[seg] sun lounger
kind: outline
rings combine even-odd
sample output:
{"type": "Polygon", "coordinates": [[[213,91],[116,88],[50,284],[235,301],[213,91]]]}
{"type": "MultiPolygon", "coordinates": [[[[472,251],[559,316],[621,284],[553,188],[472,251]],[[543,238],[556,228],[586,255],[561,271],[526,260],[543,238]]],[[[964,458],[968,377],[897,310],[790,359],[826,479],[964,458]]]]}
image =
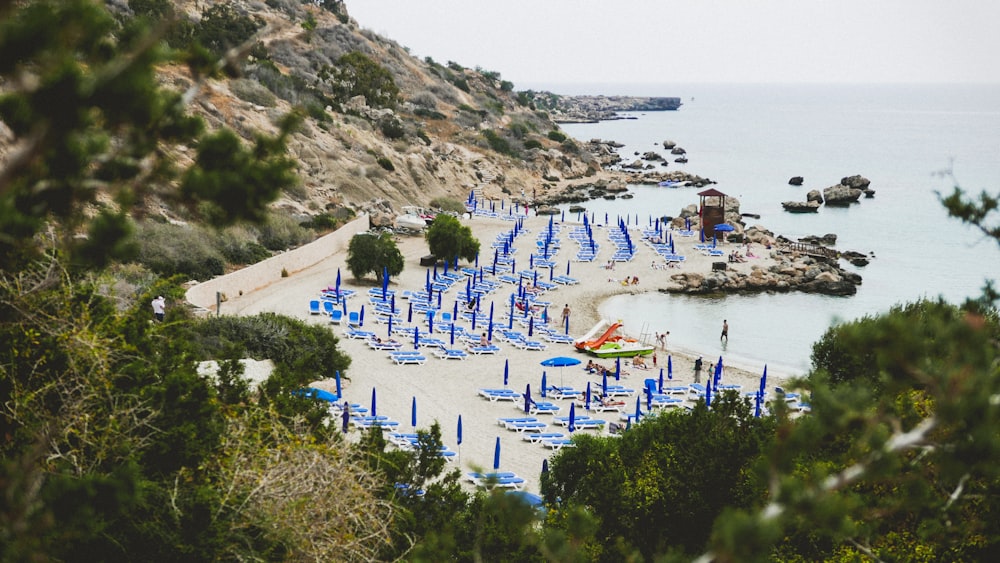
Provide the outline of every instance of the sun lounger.
{"type": "Polygon", "coordinates": [[[479,481],[492,478],[496,479],[517,477],[516,473],[512,472],[501,472],[496,472],[483,473],[473,472],[466,473],[466,477],[470,482],[475,483],[479,481]]]}
{"type": "Polygon", "coordinates": [[[566,387],[550,386],[546,391],[547,396],[554,399],[578,399],[583,393],[571,387],[566,387]]]}
{"type": "Polygon", "coordinates": [[[621,409],[627,406],[626,402],[622,401],[618,401],[606,403],[596,402],[592,401],[591,404],[590,410],[596,412],[621,412],[621,409]]]}
{"type": "MultiPolygon", "coordinates": [[[[553,423],[557,425],[564,426],[568,426],[569,418],[568,416],[559,416],[553,418],[553,423]]],[[[591,417],[584,415],[576,415],[575,418],[574,423],[578,425],[582,420],[587,420],[591,417]]]]}
{"type": "Polygon", "coordinates": [[[541,432],[545,430],[548,425],[542,422],[512,422],[505,425],[505,429],[522,433],[525,432],[541,432]]]}
{"type": "Polygon", "coordinates": [[[492,402],[495,402],[499,400],[503,400],[514,401],[522,398],[522,394],[516,391],[509,389],[480,389],[479,394],[492,402]]]}
{"type": "Polygon", "coordinates": [[[360,324],[360,317],[358,311],[352,311],[348,313],[348,326],[353,327],[358,327],[360,324]]]}
{"type": "Polygon", "coordinates": [[[690,386],[664,386],[662,390],[662,394],[679,395],[687,395],[690,391],[690,386]]]}
{"type": "Polygon", "coordinates": [[[599,419],[593,419],[588,417],[581,420],[575,420],[575,427],[578,429],[598,429],[602,428],[607,424],[605,420],[599,419]]]}
{"type": "Polygon", "coordinates": [[[699,383],[693,383],[688,386],[688,392],[691,394],[704,396],[706,392],[706,387],[699,383]]]}
{"type": "Polygon", "coordinates": [[[348,328],[344,333],[347,338],[354,339],[370,339],[374,336],[374,332],[370,331],[361,330],[353,328],[348,328]]]}
{"type": "Polygon", "coordinates": [[[541,443],[546,447],[557,451],[564,447],[575,447],[570,439],[561,438],[559,439],[542,440],[541,443]]]}
{"type": "Polygon", "coordinates": [[[502,417],[497,419],[498,426],[505,427],[509,424],[519,422],[539,422],[536,417],[502,417]]]}
{"type": "Polygon", "coordinates": [[[426,363],[427,357],[420,355],[394,355],[390,358],[398,365],[405,365],[409,364],[422,365],[426,363]]]}
{"type": "Polygon", "coordinates": [[[543,440],[552,439],[560,439],[565,437],[564,433],[556,432],[539,432],[535,433],[524,433],[523,440],[533,443],[537,443],[543,440]]]}
{"type": "Polygon", "coordinates": [[[547,333],[542,337],[546,340],[553,343],[564,344],[571,344],[575,341],[571,336],[563,334],[553,333],[547,333]]]}
{"type": "Polygon", "coordinates": [[[467,349],[469,353],[476,355],[487,355],[496,354],[500,352],[500,348],[494,345],[489,345],[485,346],[469,346],[467,349]]]}
{"type": "Polygon", "coordinates": [[[607,390],[607,396],[612,397],[626,396],[624,397],[632,396],[635,392],[635,390],[630,388],[626,388],[622,386],[616,386],[608,385],[607,390]]]}
{"type": "Polygon", "coordinates": [[[447,349],[443,348],[434,352],[435,356],[442,359],[454,359],[463,360],[467,359],[468,355],[464,350],[458,349],[447,349]]]}
{"type": "Polygon", "coordinates": [[[322,310],[321,311],[320,300],[309,300],[309,313],[312,315],[316,315],[321,314],[322,310]]]}
{"type": "Polygon", "coordinates": [[[343,317],[343,311],[339,309],[334,309],[330,314],[330,320],[331,324],[336,324],[338,325],[342,323],[343,317]]]}
{"type": "Polygon", "coordinates": [[[791,393],[787,392],[781,387],[775,387],[775,393],[778,398],[783,398],[787,402],[794,402],[800,399],[800,395],[797,393],[791,393]]]}
{"type": "Polygon", "coordinates": [[[553,414],[558,413],[561,409],[561,407],[552,403],[546,402],[537,402],[531,405],[530,410],[531,414],[553,414]]]}
{"type": "Polygon", "coordinates": [[[370,349],[382,351],[392,351],[401,350],[402,344],[397,341],[377,341],[371,338],[366,341],[370,349]]]}
{"type": "Polygon", "coordinates": [[[524,350],[533,351],[543,351],[547,349],[547,345],[539,341],[530,341],[526,340],[524,341],[516,342],[512,342],[513,345],[524,350]]]}

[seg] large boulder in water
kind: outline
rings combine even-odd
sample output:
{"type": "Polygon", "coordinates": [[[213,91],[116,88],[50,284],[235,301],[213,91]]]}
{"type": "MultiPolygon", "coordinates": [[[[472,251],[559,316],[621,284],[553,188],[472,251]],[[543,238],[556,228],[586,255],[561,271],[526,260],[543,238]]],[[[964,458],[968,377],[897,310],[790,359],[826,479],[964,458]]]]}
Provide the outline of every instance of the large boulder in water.
{"type": "Polygon", "coordinates": [[[852,188],[863,190],[867,190],[870,184],[870,180],[860,175],[852,175],[854,176],[845,177],[840,180],[840,184],[852,188]]]}
{"type": "Polygon", "coordinates": [[[820,191],[815,189],[809,191],[807,195],[807,202],[815,202],[819,204],[823,204],[823,199],[822,195],[820,191]]]}
{"type": "Polygon", "coordinates": [[[793,213],[804,213],[817,212],[820,204],[814,201],[802,202],[787,201],[782,203],[783,210],[793,213]]]}
{"type": "Polygon", "coordinates": [[[795,176],[789,179],[789,185],[795,186],[799,186],[803,185],[805,179],[801,176],[795,176]]]}
{"type": "Polygon", "coordinates": [[[824,189],[823,194],[826,205],[831,206],[845,206],[857,202],[864,192],[860,189],[856,188],[852,188],[842,184],[838,184],[824,189]]]}

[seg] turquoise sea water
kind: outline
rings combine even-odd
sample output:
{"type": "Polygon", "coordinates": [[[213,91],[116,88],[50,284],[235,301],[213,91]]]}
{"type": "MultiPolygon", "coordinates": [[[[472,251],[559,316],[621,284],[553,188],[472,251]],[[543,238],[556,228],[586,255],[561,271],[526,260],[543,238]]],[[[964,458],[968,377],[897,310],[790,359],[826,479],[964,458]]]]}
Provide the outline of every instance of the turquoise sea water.
{"type": "MultiPolygon", "coordinates": [[[[875,253],[871,264],[857,270],[865,279],[856,296],[843,298],[792,293],[710,298],[661,295],[613,298],[601,308],[605,316],[625,319],[626,326],[672,331],[668,344],[750,368],[802,374],[808,370],[811,346],[832,323],[887,311],[892,305],[927,297],[957,302],[978,295],[986,279],[1000,280],[1000,248],[976,230],[948,217],[935,193],[948,193],[956,183],[971,192],[1000,192],[1000,85],[793,85],[538,85],[533,88],[569,93],[681,96],[684,104],[679,111],[633,114],[636,119],[562,126],[567,133],[580,140],[598,138],[625,143],[619,151],[627,163],[649,150],[665,153],[658,143],[669,138],[688,150],[689,164],[669,164],[717,181],[715,188],[742,201],[742,211],[761,215],[746,221],[792,238],[808,235],[838,234],[837,248],[875,253]],[[821,208],[818,214],[790,215],[781,209],[782,200],[804,200],[809,189],[823,189],[854,173],[869,178],[876,195],[846,209],[821,208]],[[729,319],[731,340],[724,348],[718,339],[723,319],[729,319]],[[786,183],[791,176],[803,176],[806,184],[795,188],[786,183]]],[[[633,200],[592,201],[584,205],[599,214],[652,216],[676,215],[683,206],[697,202],[696,190],[632,186],[633,200]]]]}

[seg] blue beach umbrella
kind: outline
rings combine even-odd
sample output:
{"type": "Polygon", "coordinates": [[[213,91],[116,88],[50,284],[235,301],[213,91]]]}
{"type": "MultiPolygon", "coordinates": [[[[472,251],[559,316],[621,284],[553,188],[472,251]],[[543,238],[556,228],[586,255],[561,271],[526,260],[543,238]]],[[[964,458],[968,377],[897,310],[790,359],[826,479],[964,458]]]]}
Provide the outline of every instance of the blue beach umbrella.
{"type": "Polygon", "coordinates": [[[533,325],[534,325],[533,321],[534,317],[532,316],[533,317],[529,317],[529,321],[528,334],[529,337],[533,336],[533,325]]]}
{"type": "Polygon", "coordinates": [[[661,367],[659,372],[658,385],[657,392],[662,394],[663,392],[664,380],[664,371],[662,367],[661,367]]]}
{"type": "Polygon", "coordinates": [[[337,273],[335,284],[335,296],[338,301],[340,298],[341,274],[340,267],[338,268],[337,273]]]}
{"type": "Polygon", "coordinates": [[[562,369],[563,367],[579,365],[581,362],[579,359],[571,357],[560,356],[546,359],[542,361],[540,365],[547,367],[560,367],[560,385],[562,385],[562,369]]]}
{"type": "Polygon", "coordinates": [[[377,408],[376,395],[376,389],[374,386],[372,390],[371,401],[371,405],[370,414],[372,417],[377,416],[377,411],[376,406],[377,408]]]}
{"type": "Polygon", "coordinates": [[[349,404],[345,400],[343,407],[341,415],[342,419],[342,433],[347,433],[349,428],[350,412],[350,408],[349,404]]]}
{"type": "Polygon", "coordinates": [[[706,406],[711,406],[712,384],[712,382],[710,378],[706,385],[705,400],[706,406]]]}
{"type": "Polygon", "coordinates": [[[418,349],[419,347],[419,328],[418,326],[414,326],[414,349],[418,349]]]}
{"type": "Polygon", "coordinates": [[[429,294],[430,293],[431,287],[430,282],[431,284],[430,275],[430,270],[426,270],[425,273],[425,292],[426,290],[429,294]]]}
{"type": "Polygon", "coordinates": [[[460,414],[458,415],[457,430],[457,445],[461,446],[463,439],[463,434],[462,415],[460,414]]]}
{"type": "Polygon", "coordinates": [[[497,436],[495,444],[494,460],[493,465],[494,471],[499,470],[500,466],[501,449],[499,436],[497,436]]]}
{"type": "Polygon", "coordinates": [[[456,299],[453,306],[453,317],[452,315],[453,320],[457,320],[458,318],[458,299],[456,299]]]}
{"type": "Polygon", "coordinates": [[[533,269],[534,267],[533,260],[534,262],[534,254],[530,254],[532,255],[529,255],[529,269],[533,269]]]}
{"type": "Polygon", "coordinates": [[[672,380],[672,357],[673,356],[669,355],[668,356],[667,370],[668,380],[672,380]]]}
{"type": "Polygon", "coordinates": [[[762,376],[760,381],[760,385],[758,395],[762,399],[765,395],[766,390],[767,374],[767,365],[765,364],[762,376]]]}
{"type": "Polygon", "coordinates": [[[388,319],[387,335],[390,339],[392,334],[393,328],[393,320],[394,316],[391,312],[388,318],[388,319]]]}
{"type": "Polygon", "coordinates": [[[450,328],[450,343],[453,347],[454,344],[455,336],[455,322],[452,322],[450,328]]]}
{"type": "Polygon", "coordinates": [[[407,323],[412,323],[412,317],[413,309],[412,302],[408,304],[407,323]]]}
{"type": "Polygon", "coordinates": [[[615,376],[616,381],[620,381],[620,376],[621,368],[620,357],[616,357],[616,361],[615,376]]]}
{"type": "Polygon", "coordinates": [[[717,238],[715,234],[713,232],[712,241],[712,248],[716,248],[717,242],[717,238]]]}
{"type": "Polygon", "coordinates": [[[504,370],[504,380],[503,378],[505,388],[507,387],[509,379],[509,360],[505,359],[504,370]]]}
{"type": "Polygon", "coordinates": [[[568,429],[571,433],[575,431],[575,403],[571,403],[570,410],[568,425],[568,429]]]}
{"type": "Polygon", "coordinates": [[[547,375],[545,370],[543,370],[541,381],[541,396],[546,398],[547,394],[547,375]]]}
{"type": "Polygon", "coordinates": [[[641,396],[637,396],[636,399],[636,404],[635,415],[634,417],[636,421],[637,423],[642,415],[641,406],[641,396]]]}
{"type": "Polygon", "coordinates": [[[361,305],[359,316],[359,326],[363,328],[364,318],[365,306],[361,305]]]}
{"type": "Polygon", "coordinates": [[[570,265],[571,261],[569,260],[567,260],[566,269],[566,275],[569,276],[570,274],[570,265]]]}
{"type": "Polygon", "coordinates": [[[647,385],[644,390],[644,393],[646,397],[646,401],[647,411],[652,410],[652,399],[653,389],[651,385],[647,385]]]}
{"type": "Polygon", "coordinates": [[[342,396],[342,388],[340,371],[336,369],[335,373],[336,391],[338,398],[342,396]]]}
{"type": "Polygon", "coordinates": [[[591,382],[588,381],[585,393],[585,407],[588,411],[590,410],[591,396],[591,382]]]}
{"type": "Polygon", "coordinates": [[[564,324],[564,333],[568,335],[569,331],[569,317],[568,315],[565,319],[564,324]]]}
{"type": "Polygon", "coordinates": [[[476,310],[473,310],[472,313],[471,324],[471,328],[474,332],[476,330],[477,320],[477,314],[476,310]]]}
{"type": "Polygon", "coordinates": [[[397,311],[395,307],[395,294],[390,295],[390,310],[391,314],[395,315],[397,311]]]}
{"type": "Polygon", "coordinates": [[[383,302],[386,299],[389,280],[388,272],[386,267],[384,265],[382,276],[382,298],[383,302]]]}
{"type": "Polygon", "coordinates": [[[525,414],[530,413],[530,406],[532,401],[531,398],[530,383],[526,384],[526,389],[524,395],[524,410],[525,414]]]}
{"type": "Polygon", "coordinates": [[[479,252],[477,252],[475,258],[474,267],[477,268],[479,267],[479,252]]]}
{"type": "Polygon", "coordinates": [[[437,308],[441,310],[442,304],[442,292],[438,290],[437,295],[437,308]]]}
{"type": "Polygon", "coordinates": [[[417,405],[415,396],[413,396],[411,404],[411,426],[415,429],[417,425],[417,405]]]}
{"type": "Polygon", "coordinates": [[[761,408],[762,396],[758,393],[755,397],[755,403],[754,418],[760,418],[761,414],[761,408]]]}
{"type": "Polygon", "coordinates": [[[608,392],[607,376],[607,372],[605,370],[602,374],[602,397],[606,397],[606,396],[608,392]]]}
{"type": "Polygon", "coordinates": [[[720,356],[718,361],[714,369],[714,383],[717,388],[721,381],[723,367],[723,360],[721,356],[720,356]]]}
{"type": "Polygon", "coordinates": [[[428,334],[433,334],[434,330],[433,325],[434,327],[434,318],[435,314],[434,310],[430,310],[427,312],[428,330],[428,334]]]}

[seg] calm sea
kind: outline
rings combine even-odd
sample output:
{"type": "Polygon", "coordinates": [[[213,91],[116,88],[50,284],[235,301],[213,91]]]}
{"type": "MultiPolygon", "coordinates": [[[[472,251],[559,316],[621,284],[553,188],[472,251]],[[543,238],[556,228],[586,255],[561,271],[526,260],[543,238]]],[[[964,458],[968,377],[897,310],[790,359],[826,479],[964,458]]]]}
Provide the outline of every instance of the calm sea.
{"type": "MultiPolygon", "coordinates": [[[[940,296],[953,304],[978,295],[986,279],[1000,280],[1000,247],[977,231],[947,216],[935,193],[947,193],[957,183],[968,191],[1000,193],[1000,85],[551,85],[533,87],[569,94],[626,94],[681,97],[684,105],[678,111],[629,114],[637,119],[565,125],[563,130],[580,140],[599,138],[624,143],[620,153],[630,162],[636,152],[663,151],[659,143],[671,139],[687,150],[688,164],[669,164],[719,182],[714,187],[741,200],[742,211],[761,215],[748,221],[789,237],[836,233],[838,248],[875,254],[869,266],[856,269],[865,279],[856,296],[844,298],[799,294],[767,294],[710,298],[661,295],[613,298],[602,307],[603,315],[623,319],[631,330],[670,331],[669,345],[758,370],[764,366],[785,374],[803,374],[809,370],[811,346],[834,323],[888,311],[891,305],[940,296]],[[876,197],[843,209],[821,208],[818,214],[789,214],[782,211],[781,201],[804,200],[807,191],[837,184],[842,177],[856,174],[869,178],[876,197]],[[724,346],[718,341],[723,318],[730,323],[730,342],[724,346]],[[798,188],[787,185],[791,176],[804,176],[805,184],[798,188]]],[[[683,206],[697,202],[696,190],[631,186],[635,199],[590,202],[584,206],[600,214],[640,216],[676,215],[683,206]]]]}

